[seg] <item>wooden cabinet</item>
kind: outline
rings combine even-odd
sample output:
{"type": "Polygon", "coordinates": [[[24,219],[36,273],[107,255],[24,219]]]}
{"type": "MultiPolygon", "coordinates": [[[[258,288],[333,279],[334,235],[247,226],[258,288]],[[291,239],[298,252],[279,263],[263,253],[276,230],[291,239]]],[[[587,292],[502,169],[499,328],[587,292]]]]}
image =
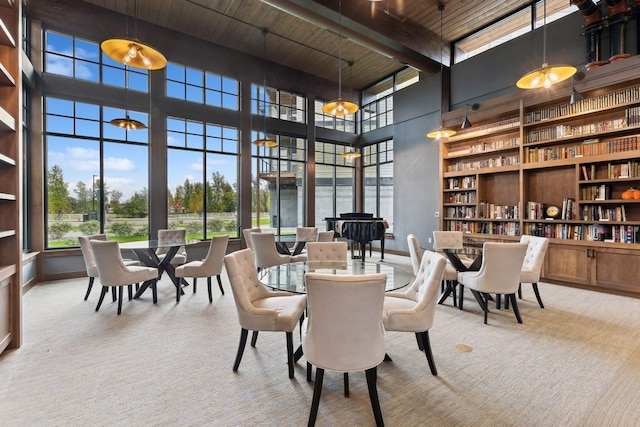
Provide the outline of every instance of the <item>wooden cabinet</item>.
{"type": "MultiPolygon", "coordinates": [[[[640,206],[640,80],[636,74],[640,59],[635,59],[622,67],[587,74],[583,100],[572,105],[562,89],[551,91],[529,91],[519,97],[510,96],[480,104],[484,117],[475,117],[474,125],[441,142],[442,209],[441,230],[463,230],[473,240],[517,240],[522,233],[551,238],[542,277],[550,281],[572,283],[604,289],[613,289],[640,294],[640,206]]],[[[444,114],[445,125],[459,122],[464,111],[444,114]]]]}
{"type": "Polygon", "coordinates": [[[21,9],[21,2],[3,1],[0,5],[0,352],[8,347],[19,347],[21,343],[21,301],[22,297],[21,280],[21,211],[20,207],[21,189],[21,114],[22,110],[21,75],[21,59],[20,50],[15,41],[20,39],[21,9]]]}

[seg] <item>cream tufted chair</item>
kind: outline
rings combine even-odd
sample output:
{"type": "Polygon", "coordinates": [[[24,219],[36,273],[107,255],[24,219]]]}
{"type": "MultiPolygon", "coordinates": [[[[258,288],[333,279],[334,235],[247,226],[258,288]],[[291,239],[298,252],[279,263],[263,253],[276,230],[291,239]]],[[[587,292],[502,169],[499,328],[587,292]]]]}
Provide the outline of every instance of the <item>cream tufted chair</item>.
{"type": "Polygon", "coordinates": [[[338,275],[314,273],[307,273],[305,277],[308,302],[308,317],[303,324],[302,347],[307,363],[307,380],[311,378],[311,365],[316,367],[315,385],[308,425],[315,426],[325,369],[344,373],[345,385],[345,395],[348,395],[348,372],[365,370],[370,398],[377,426],[383,426],[383,421],[376,388],[376,368],[384,360],[385,354],[384,328],[382,322],[382,311],[386,281],[386,274],[356,275],[338,275]]]}
{"type": "MultiPolygon", "coordinates": [[[[160,229],[158,232],[158,239],[159,243],[184,243],[186,239],[186,229],[160,229]]],[[[187,259],[187,253],[184,246],[180,246],[177,252],[171,260],[171,265],[180,265],[185,263],[187,259]]],[[[161,247],[156,250],[156,253],[161,261],[170,249],[166,247],[161,247]]]]}
{"type": "Polygon", "coordinates": [[[126,266],[122,259],[118,242],[112,241],[106,241],[92,240],[90,241],[101,283],[103,287],[100,298],[96,307],[97,312],[101,305],[109,287],[119,287],[118,314],[121,314],[123,295],[123,286],[128,285],[129,289],[129,296],[131,300],[132,289],[131,284],[141,282],[149,283],[153,291],[153,302],[157,303],[157,296],[156,283],[158,279],[158,270],[152,267],[132,266],[126,266]]]}
{"type": "Polygon", "coordinates": [[[407,239],[408,247],[413,269],[414,276],[418,274],[419,269],[423,254],[423,250],[420,248],[418,238],[413,234],[408,234],[407,239]]]}
{"type": "Polygon", "coordinates": [[[330,242],[334,241],[335,234],[336,233],[332,230],[328,231],[319,231],[318,234],[317,238],[317,242],[330,242]]]}
{"type": "MultiPolygon", "coordinates": [[[[460,231],[433,231],[434,247],[434,251],[442,251],[445,249],[450,249],[459,250],[463,249],[463,233],[460,231]]],[[[458,283],[457,278],[458,272],[448,259],[442,280],[449,283],[453,290],[452,294],[453,298],[454,306],[456,305],[457,296],[456,295],[456,290],[458,283]]],[[[468,258],[463,255],[459,255],[461,262],[467,267],[471,265],[473,260],[468,258]]],[[[463,286],[460,286],[460,300],[463,299],[464,290],[463,286]]],[[[461,304],[459,309],[462,309],[461,304]]]]}
{"type": "MultiPolygon", "coordinates": [[[[527,250],[520,275],[520,283],[531,283],[537,300],[540,307],[544,309],[544,306],[539,293],[537,283],[540,279],[541,272],[549,242],[549,238],[526,235],[522,235],[520,239],[520,243],[527,243],[527,250]]],[[[521,288],[519,288],[518,293],[521,298],[521,288]]]]}
{"type": "Polygon", "coordinates": [[[309,242],[316,241],[318,237],[318,227],[296,227],[296,242],[309,242]]]}
{"type": "Polygon", "coordinates": [[[280,331],[286,333],[287,349],[287,357],[289,372],[289,378],[293,378],[294,374],[293,330],[302,317],[306,308],[306,295],[270,290],[261,283],[258,279],[253,255],[250,249],[244,249],[225,256],[224,262],[231,286],[241,329],[241,335],[236,357],[233,368],[234,373],[238,370],[246,343],[247,335],[249,330],[253,331],[251,345],[255,347],[258,331],[280,331]]]}
{"type": "Polygon", "coordinates": [[[261,229],[259,228],[250,228],[246,229],[243,229],[243,236],[245,240],[246,246],[253,251],[253,244],[251,236],[252,233],[261,233],[261,229]]]}
{"type": "Polygon", "coordinates": [[[395,291],[387,293],[384,300],[383,315],[383,320],[386,331],[414,332],[420,349],[424,351],[432,374],[437,376],[437,371],[431,350],[430,342],[428,333],[433,323],[438,296],[438,290],[446,264],[446,259],[440,254],[429,251],[425,251],[414,280],[410,287],[404,292],[395,291]]]}
{"type": "Polygon", "coordinates": [[[224,291],[220,275],[222,271],[224,259],[228,243],[229,235],[213,237],[210,242],[209,249],[205,259],[198,261],[192,261],[180,266],[175,269],[175,276],[180,278],[189,277],[193,277],[193,293],[196,294],[197,278],[207,278],[208,293],[210,304],[212,301],[212,293],[211,280],[212,276],[216,276],[221,293],[224,295],[224,291]]]}
{"type": "Polygon", "coordinates": [[[253,243],[253,251],[255,258],[255,263],[258,269],[260,269],[292,262],[306,261],[307,257],[306,255],[299,255],[295,256],[280,254],[277,250],[275,244],[275,235],[272,233],[251,233],[251,239],[253,243]]]}
{"type": "MultiPolygon", "coordinates": [[[[89,280],[88,287],[84,299],[86,301],[90,294],[95,278],[99,276],[98,270],[95,262],[95,258],[93,252],[90,242],[92,240],[106,241],[107,237],[106,234],[97,234],[99,235],[83,236],[79,236],[78,238],[86,269],[89,280]]],[[[123,259],[124,264],[128,266],[136,266],[140,264],[138,260],[123,259]]],[[[116,287],[113,288],[113,301],[116,301],[116,292],[115,294],[116,287]]]]}
{"type": "Polygon", "coordinates": [[[347,242],[341,242],[311,242],[307,243],[307,253],[308,261],[347,261],[348,247],[347,242]]]}
{"type": "Polygon", "coordinates": [[[479,271],[466,271],[458,273],[458,282],[463,285],[469,287],[484,311],[484,323],[487,324],[489,294],[505,295],[511,302],[518,323],[522,323],[515,296],[520,284],[520,272],[528,245],[524,243],[512,243],[487,242],[483,243],[482,264],[479,271]]]}

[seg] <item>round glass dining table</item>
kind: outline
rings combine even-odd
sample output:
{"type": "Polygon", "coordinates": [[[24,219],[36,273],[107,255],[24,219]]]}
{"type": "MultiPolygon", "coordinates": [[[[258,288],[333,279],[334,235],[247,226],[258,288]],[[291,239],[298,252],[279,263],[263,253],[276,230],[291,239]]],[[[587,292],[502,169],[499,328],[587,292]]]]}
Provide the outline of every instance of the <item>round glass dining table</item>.
{"type": "Polygon", "coordinates": [[[382,273],[387,274],[386,291],[390,291],[399,289],[410,284],[414,276],[407,269],[380,262],[363,262],[359,260],[348,259],[347,261],[312,261],[284,264],[263,269],[258,273],[259,280],[264,284],[272,289],[299,293],[306,293],[304,275],[308,272],[341,275],[358,275],[382,273]]]}

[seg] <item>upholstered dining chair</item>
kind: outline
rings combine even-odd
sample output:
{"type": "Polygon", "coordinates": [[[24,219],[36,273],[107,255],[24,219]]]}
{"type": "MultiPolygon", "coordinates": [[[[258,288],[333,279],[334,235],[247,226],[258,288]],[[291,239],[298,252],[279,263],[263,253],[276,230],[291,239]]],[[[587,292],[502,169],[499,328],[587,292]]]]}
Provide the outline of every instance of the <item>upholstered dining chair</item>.
{"type": "MultiPolygon", "coordinates": [[[[434,250],[439,252],[446,249],[459,250],[463,249],[463,233],[460,231],[451,231],[435,230],[433,233],[434,244],[433,245],[434,250]]],[[[464,288],[462,285],[458,286],[459,285],[457,280],[458,272],[448,259],[447,261],[443,278],[442,287],[444,291],[445,286],[449,286],[453,290],[452,294],[454,306],[458,305],[456,302],[458,298],[455,290],[459,288],[460,295],[458,299],[463,300],[464,292],[464,288]]],[[[473,260],[468,258],[461,254],[458,256],[463,264],[468,267],[473,263],[473,260]]],[[[462,309],[461,304],[458,308],[462,309]]]]}
{"type": "Polygon", "coordinates": [[[305,275],[307,292],[308,316],[303,323],[302,334],[302,347],[307,363],[307,380],[311,378],[311,365],[316,367],[314,391],[308,425],[313,426],[316,422],[325,369],[343,373],[345,382],[345,395],[348,395],[348,372],[365,371],[372,408],[377,426],[383,426],[383,419],[379,403],[376,384],[376,367],[384,360],[385,354],[384,328],[382,321],[382,312],[386,279],[386,274],[354,275],[338,275],[315,273],[310,272],[305,275]]]}
{"type": "MultiPolygon", "coordinates": [[[[107,238],[106,234],[96,234],[98,235],[82,236],[78,236],[78,239],[85,264],[86,271],[89,278],[88,287],[84,299],[86,302],[91,292],[95,278],[99,276],[98,270],[95,262],[95,258],[93,252],[90,242],[92,240],[106,241],[107,238]]],[[[130,259],[123,259],[124,264],[128,266],[133,266],[140,265],[139,261],[130,259]]],[[[113,288],[113,301],[116,301],[116,288],[113,288]]]]}
{"type": "Polygon", "coordinates": [[[348,250],[348,246],[347,242],[341,241],[335,242],[311,242],[307,243],[307,255],[308,261],[347,261],[348,250]]]}
{"type": "Polygon", "coordinates": [[[238,370],[243,354],[247,339],[248,331],[253,331],[251,345],[255,347],[259,331],[270,331],[285,332],[286,336],[288,370],[290,379],[294,377],[293,331],[297,323],[302,319],[306,306],[306,295],[270,290],[259,281],[253,255],[250,249],[244,249],[225,256],[224,261],[233,294],[241,330],[240,340],[233,368],[234,373],[238,370]]]}
{"type": "Polygon", "coordinates": [[[175,276],[180,278],[189,277],[193,277],[193,292],[195,295],[197,288],[197,278],[207,278],[208,293],[210,303],[212,303],[212,284],[211,282],[212,276],[216,276],[221,293],[224,295],[224,290],[220,276],[222,272],[223,265],[229,238],[228,234],[223,236],[213,237],[210,242],[208,252],[204,260],[196,261],[192,261],[175,268],[175,276]]]}
{"type": "Polygon", "coordinates": [[[430,346],[429,331],[433,323],[438,296],[438,291],[446,265],[446,259],[440,254],[430,251],[425,251],[412,284],[403,292],[399,291],[389,292],[385,295],[383,310],[383,320],[386,331],[414,332],[416,337],[419,349],[424,351],[432,374],[437,376],[437,371],[430,346]]]}
{"type": "Polygon", "coordinates": [[[317,241],[318,235],[318,227],[296,227],[296,243],[301,242],[306,242],[317,241]]]}
{"type": "Polygon", "coordinates": [[[518,294],[521,299],[522,295],[522,283],[531,283],[535,296],[540,307],[544,308],[540,295],[537,283],[540,279],[541,272],[549,242],[549,238],[527,235],[522,235],[519,242],[528,244],[527,249],[520,275],[520,286],[518,290],[518,294]]]}
{"type": "Polygon", "coordinates": [[[317,242],[330,242],[334,241],[335,236],[335,232],[332,230],[328,231],[319,231],[318,234],[317,238],[317,242]]]}
{"type": "Polygon", "coordinates": [[[252,233],[261,233],[261,229],[256,227],[257,228],[252,228],[244,229],[242,230],[244,239],[247,247],[253,251],[253,244],[251,236],[252,233]]]}
{"type": "Polygon", "coordinates": [[[251,239],[253,243],[253,253],[255,257],[255,264],[258,269],[260,269],[292,262],[307,261],[307,254],[294,256],[281,254],[277,251],[275,243],[275,235],[272,233],[251,233],[251,239]]]}
{"type": "Polygon", "coordinates": [[[118,242],[114,241],[110,241],[90,240],[91,245],[102,286],[102,291],[97,305],[95,310],[98,311],[101,305],[109,287],[118,287],[119,292],[118,307],[118,315],[121,314],[123,295],[123,287],[128,285],[129,293],[129,300],[132,296],[132,284],[142,282],[149,282],[153,292],[153,302],[157,303],[157,290],[156,285],[158,278],[158,270],[152,267],[134,266],[126,266],[123,261],[118,242]]]}
{"type": "Polygon", "coordinates": [[[509,298],[518,323],[522,323],[515,295],[520,285],[520,274],[528,245],[523,243],[484,242],[482,256],[482,264],[479,271],[466,271],[458,273],[458,282],[471,290],[484,312],[484,323],[487,324],[489,294],[505,295],[505,299],[509,298]]]}
{"type": "Polygon", "coordinates": [[[417,275],[423,255],[423,251],[420,247],[418,238],[413,234],[408,234],[407,239],[408,247],[414,275],[417,275]]]}
{"type": "MultiPolygon", "coordinates": [[[[177,242],[178,243],[186,241],[186,229],[158,229],[158,240],[159,244],[164,244],[177,242]]],[[[177,252],[171,260],[171,265],[179,265],[184,264],[187,260],[187,254],[185,246],[180,246],[177,252]]],[[[161,261],[170,249],[165,247],[160,247],[155,251],[161,261]]]]}

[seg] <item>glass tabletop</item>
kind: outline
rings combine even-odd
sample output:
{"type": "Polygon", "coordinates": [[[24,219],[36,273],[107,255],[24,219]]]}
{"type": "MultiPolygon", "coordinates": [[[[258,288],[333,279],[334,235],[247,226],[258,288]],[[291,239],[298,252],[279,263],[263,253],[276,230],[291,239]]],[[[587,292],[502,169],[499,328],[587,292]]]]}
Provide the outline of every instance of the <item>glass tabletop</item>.
{"type": "Polygon", "coordinates": [[[304,275],[308,272],[343,275],[358,275],[382,273],[387,275],[386,291],[392,291],[403,287],[411,283],[413,276],[409,271],[401,267],[395,267],[389,264],[374,262],[362,262],[358,260],[349,259],[345,261],[313,261],[284,264],[263,269],[258,274],[259,280],[267,286],[273,289],[299,293],[306,293],[304,281],[304,275]]]}
{"type": "Polygon", "coordinates": [[[145,240],[120,243],[119,246],[122,249],[148,249],[167,248],[175,246],[187,246],[193,244],[200,243],[202,240],[194,239],[189,239],[182,241],[170,241],[168,242],[156,240],[145,240]]]}

